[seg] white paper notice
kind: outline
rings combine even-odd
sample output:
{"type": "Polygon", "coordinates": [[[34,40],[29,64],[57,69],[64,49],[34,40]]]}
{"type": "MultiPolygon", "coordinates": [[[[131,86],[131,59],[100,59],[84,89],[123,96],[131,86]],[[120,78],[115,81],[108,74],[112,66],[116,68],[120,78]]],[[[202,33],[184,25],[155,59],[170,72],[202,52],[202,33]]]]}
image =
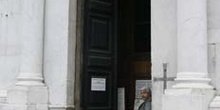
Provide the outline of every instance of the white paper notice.
{"type": "Polygon", "coordinates": [[[92,78],[91,81],[91,91],[106,91],[106,78],[92,78]]]}
{"type": "Polygon", "coordinates": [[[118,88],[118,109],[116,110],[125,110],[125,88],[118,88]]]}

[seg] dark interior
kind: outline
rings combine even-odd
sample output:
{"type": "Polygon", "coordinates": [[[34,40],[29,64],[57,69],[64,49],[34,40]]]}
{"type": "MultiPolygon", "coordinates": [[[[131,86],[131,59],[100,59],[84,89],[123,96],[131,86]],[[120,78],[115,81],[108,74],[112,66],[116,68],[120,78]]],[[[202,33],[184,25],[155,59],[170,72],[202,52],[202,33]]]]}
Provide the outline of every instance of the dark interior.
{"type": "Polygon", "coordinates": [[[141,80],[139,79],[147,80],[145,79],[150,80],[151,78],[151,34],[150,25],[151,27],[150,20],[151,22],[150,13],[150,0],[119,0],[118,7],[118,19],[119,17],[118,24],[119,29],[118,40],[118,87],[124,87],[125,89],[125,104],[126,110],[133,110],[134,105],[135,93],[135,80],[141,80]]]}

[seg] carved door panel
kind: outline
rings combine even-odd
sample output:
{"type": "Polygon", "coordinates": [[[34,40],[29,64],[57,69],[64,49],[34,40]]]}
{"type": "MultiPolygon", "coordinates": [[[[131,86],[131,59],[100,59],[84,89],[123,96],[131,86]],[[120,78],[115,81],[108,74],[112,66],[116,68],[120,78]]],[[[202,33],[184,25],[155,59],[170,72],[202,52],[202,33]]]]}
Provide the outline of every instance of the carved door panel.
{"type": "Polygon", "coordinates": [[[117,93],[116,83],[117,79],[116,78],[116,42],[116,13],[115,15],[116,5],[115,0],[86,0],[85,5],[85,20],[84,24],[85,28],[84,27],[83,61],[83,65],[82,88],[82,93],[81,106],[82,110],[116,110],[117,97],[116,91],[117,93]]]}

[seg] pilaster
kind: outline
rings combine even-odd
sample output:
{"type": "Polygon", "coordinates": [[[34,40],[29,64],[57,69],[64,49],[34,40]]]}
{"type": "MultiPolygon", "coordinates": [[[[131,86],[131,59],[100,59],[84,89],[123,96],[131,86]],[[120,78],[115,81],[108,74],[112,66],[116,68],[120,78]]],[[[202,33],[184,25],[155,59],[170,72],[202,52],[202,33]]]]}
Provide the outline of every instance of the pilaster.
{"type": "Polygon", "coordinates": [[[24,85],[36,86],[34,85],[40,86],[38,85],[43,86],[42,70],[43,42],[43,33],[44,25],[43,27],[44,19],[44,0],[29,0],[23,2],[23,8],[22,23],[23,25],[21,27],[23,31],[22,32],[22,47],[21,60],[20,73],[18,77],[18,80],[16,84],[17,85],[26,86],[24,85]]]}
{"type": "Polygon", "coordinates": [[[210,84],[211,79],[208,76],[208,57],[207,48],[208,44],[207,39],[207,0],[177,0],[177,40],[177,77],[174,84],[171,89],[167,89],[163,97],[163,107],[162,105],[163,110],[203,110],[209,110],[209,105],[215,94],[215,92],[210,84]]]}
{"type": "Polygon", "coordinates": [[[177,68],[178,74],[177,72],[177,77],[175,80],[177,83],[172,87],[175,88],[211,88],[213,87],[209,85],[210,80],[211,81],[208,77],[208,72],[207,47],[207,5],[206,0],[178,0],[177,5],[177,21],[178,27],[177,25],[178,30],[177,35],[177,60],[178,58],[177,68]]]}
{"type": "Polygon", "coordinates": [[[43,82],[42,68],[43,56],[43,51],[44,25],[44,0],[24,0],[22,3],[22,23],[21,27],[22,31],[22,45],[20,73],[17,78],[17,81],[12,89],[8,90],[8,98],[7,96],[8,102],[8,109],[13,110],[48,110],[48,89],[43,82]]]}

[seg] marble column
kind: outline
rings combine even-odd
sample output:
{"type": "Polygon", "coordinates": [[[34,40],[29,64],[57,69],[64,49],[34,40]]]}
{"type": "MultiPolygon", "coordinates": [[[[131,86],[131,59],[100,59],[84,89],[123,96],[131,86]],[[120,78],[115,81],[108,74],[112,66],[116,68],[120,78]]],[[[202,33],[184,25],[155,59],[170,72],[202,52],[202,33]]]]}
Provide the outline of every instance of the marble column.
{"type": "Polygon", "coordinates": [[[43,35],[44,25],[43,27],[44,20],[43,22],[44,16],[44,0],[24,0],[23,5],[23,11],[22,24],[24,25],[21,25],[22,31],[22,45],[21,62],[20,73],[18,77],[18,81],[17,81],[16,85],[31,86],[43,86],[42,68],[43,42],[43,35]]]}
{"type": "Polygon", "coordinates": [[[162,110],[209,110],[210,102],[214,99],[215,92],[210,84],[211,79],[208,76],[208,52],[207,48],[208,44],[207,39],[207,0],[177,0],[177,58],[177,78],[175,79],[175,83],[171,88],[166,90],[163,96],[163,102],[162,106],[163,106],[162,110]]]}
{"type": "Polygon", "coordinates": [[[208,88],[212,89],[213,87],[209,85],[210,81],[211,81],[208,77],[208,67],[207,46],[207,0],[178,0],[177,5],[177,23],[178,27],[177,42],[177,55],[178,61],[177,70],[178,68],[177,78],[175,79],[176,83],[173,87],[174,88],[208,88]]]}

